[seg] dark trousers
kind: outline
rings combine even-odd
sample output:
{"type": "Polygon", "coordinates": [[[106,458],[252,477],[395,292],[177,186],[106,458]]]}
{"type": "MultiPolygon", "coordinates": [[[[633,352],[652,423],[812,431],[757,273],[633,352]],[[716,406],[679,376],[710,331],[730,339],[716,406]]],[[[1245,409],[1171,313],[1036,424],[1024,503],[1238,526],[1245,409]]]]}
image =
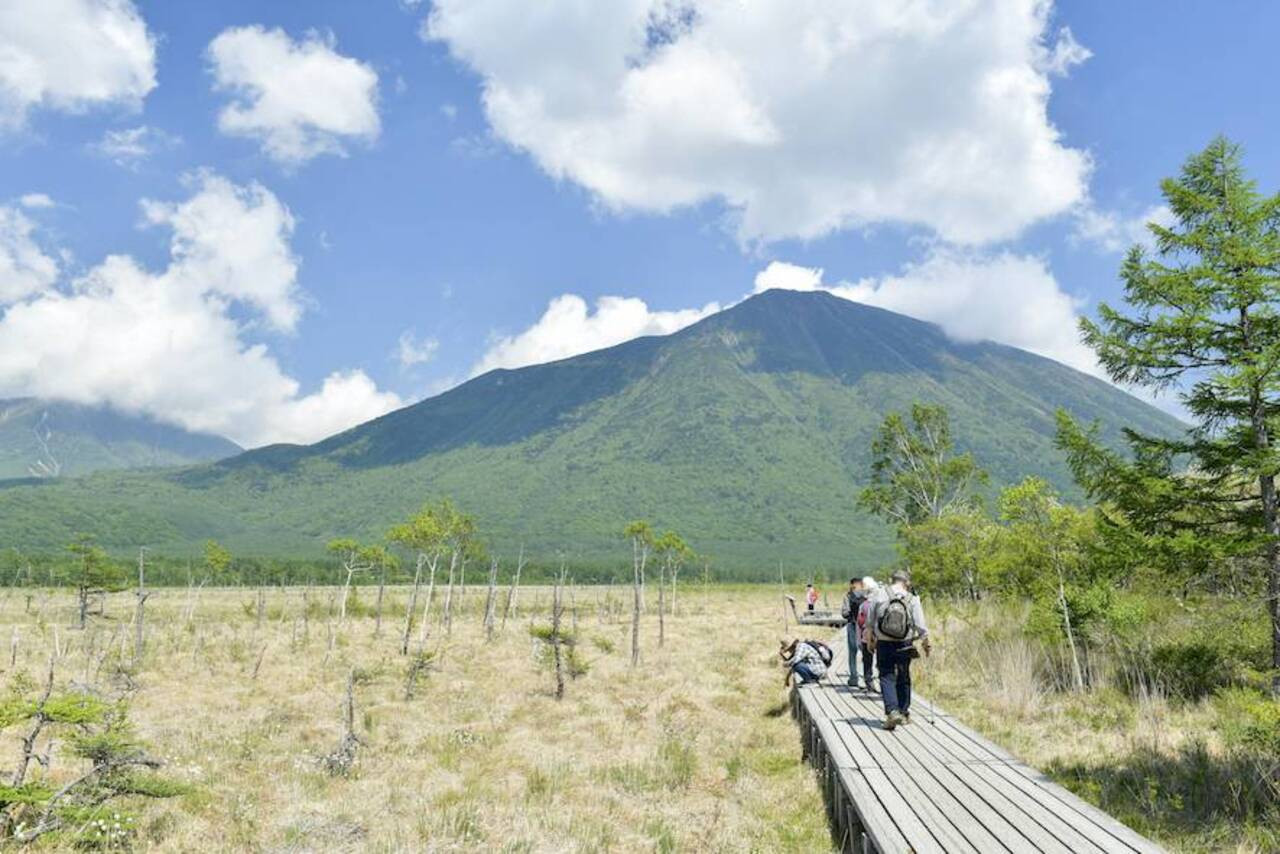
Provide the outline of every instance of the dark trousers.
{"type": "Polygon", "coordinates": [[[875,651],[869,646],[861,643],[860,647],[862,659],[862,665],[865,685],[869,691],[872,687],[874,678],[873,673],[875,666],[875,651]]]}
{"type": "Polygon", "coordinates": [[[879,640],[876,651],[880,677],[880,686],[886,714],[896,711],[908,713],[911,700],[910,652],[911,644],[905,641],[891,641],[879,640]]]}

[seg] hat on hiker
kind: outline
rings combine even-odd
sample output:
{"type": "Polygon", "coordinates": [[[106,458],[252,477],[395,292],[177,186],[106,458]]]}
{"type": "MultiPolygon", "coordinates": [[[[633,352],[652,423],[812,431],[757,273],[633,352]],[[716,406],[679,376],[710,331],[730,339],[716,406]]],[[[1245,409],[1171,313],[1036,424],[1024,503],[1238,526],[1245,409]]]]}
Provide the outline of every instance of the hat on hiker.
{"type": "Polygon", "coordinates": [[[905,569],[895,569],[891,576],[891,581],[900,581],[907,584],[911,584],[911,579],[909,571],[905,569]]]}
{"type": "Polygon", "coordinates": [[[876,581],[872,576],[867,576],[862,579],[863,586],[869,590],[875,590],[878,586],[876,581]]]}

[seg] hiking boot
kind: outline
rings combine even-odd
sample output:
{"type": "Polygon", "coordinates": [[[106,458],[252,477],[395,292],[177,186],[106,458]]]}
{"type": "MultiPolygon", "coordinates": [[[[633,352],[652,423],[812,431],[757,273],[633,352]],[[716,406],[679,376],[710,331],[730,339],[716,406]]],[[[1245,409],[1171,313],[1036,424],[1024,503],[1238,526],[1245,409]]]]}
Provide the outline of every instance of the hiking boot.
{"type": "Polygon", "coordinates": [[[903,720],[899,712],[895,711],[888,713],[882,729],[888,731],[893,731],[903,720]]]}
{"type": "Polygon", "coordinates": [[[911,719],[909,713],[903,712],[901,715],[900,724],[906,725],[911,723],[911,719]]]}

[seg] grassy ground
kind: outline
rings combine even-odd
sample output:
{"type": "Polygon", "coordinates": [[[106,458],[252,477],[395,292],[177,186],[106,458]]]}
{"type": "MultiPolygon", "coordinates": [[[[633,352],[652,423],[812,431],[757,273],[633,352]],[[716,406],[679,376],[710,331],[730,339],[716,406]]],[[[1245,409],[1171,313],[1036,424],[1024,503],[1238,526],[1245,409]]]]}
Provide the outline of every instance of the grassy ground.
{"type": "MultiPolygon", "coordinates": [[[[629,590],[584,587],[575,594],[581,654],[591,666],[558,703],[529,631],[530,615],[547,613],[548,590],[522,589],[519,612],[487,642],[481,619],[485,590],[472,586],[456,603],[451,634],[441,624],[438,590],[425,649],[436,654],[411,700],[404,696],[410,660],[399,653],[407,590],[390,591],[382,632],[375,637],[371,590],[363,588],[340,620],[335,590],[268,590],[260,626],[253,590],[157,590],[147,604],[148,647],[140,666],[132,666],[132,595],[116,593],[85,633],[75,629],[73,599],[65,592],[7,590],[0,594],[0,638],[18,638],[0,662],[9,683],[39,679],[56,649],[58,684],[129,693],[132,718],[171,778],[192,784],[180,798],[134,804],[137,848],[169,851],[214,847],[235,851],[831,851],[833,844],[813,777],[799,761],[798,736],[788,717],[775,652],[782,626],[781,601],[773,588],[690,587],[666,622],[666,644],[658,648],[654,590],[642,630],[642,663],[629,666],[629,590]],[[350,776],[331,776],[318,762],[342,736],[344,685],[355,673],[355,723],[363,743],[350,776]]],[[[1051,690],[1052,657],[1020,632],[1020,615],[986,605],[977,609],[935,609],[939,643],[917,686],[995,740],[1174,850],[1265,851],[1280,848],[1274,826],[1242,820],[1221,792],[1245,779],[1224,754],[1222,701],[1174,702],[1156,692],[1134,697],[1106,684],[1081,697],[1051,690]]],[[[16,761],[22,727],[11,726],[0,739],[0,776],[16,761]]],[[[49,775],[61,781],[78,767],[54,744],[49,775]]]]}
{"type": "MultiPolygon", "coordinates": [[[[140,807],[136,845],[157,850],[196,850],[212,843],[225,850],[540,851],[823,851],[832,848],[818,790],[803,765],[774,657],[781,621],[774,594],[713,589],[709,601],[696,591],[682,595],[659,649],[655,615],[644,618],[642,665],[629,667],[629,615],[622,590],[577,590],[578,624],[590,672],[570,684],[564,701],[553,700],[551,676],[538,666],[527,626],[535,604],[545,613],[549,592],[524,589],[519,613],[486,644],[482,625],[483,589],[470,588],[458,604],[449,638],[439,624],[440,593],[427,647],[441,652],[410,701],[405,699],[407,660],[398,653],[406,591],[394,591],[381,637],[375,637],[368,589],[343,623],[329,613],[332,591],[310,590],[307,615],[301,588],[267,592],[264,623],[257,627],[255,591],[158,591],[147,604],[148,648],[142,665],[132,671],[131,713],[141,736],[169,763],[168,776],[194,784],[189,795],[140,807]],[[365,743],[350,778],[331,777],[315,760],[333,749],[341,735],[344,688],[355,668],[356,729],[365,743]]],[[[117,665],[132,654],[131,596],[118,593],[88,632],[74,631],[71,595],[14,590],[0,600],[0,638],[19,632],[16,668],[38,680],[56,643],[58,680],[118,689],[117,665]]],[[[0,774],[19,753],[17,726],[0,741],[0,774]]],[[[62,779],[75,768],[55,748],[52,775],[62,779]]]]}
{"type": "MultiPolygon", "coordinates": [[[[1120,654],[1096,654],[1091,688],[1079,694],[1057,688],[1064,682],[1065,663],[1024,633],[1025,609],[991,603],[940,608],[938,654],[925,667],[923,690],[976,729],[1137,830],[1177,852],[1280,852],[1280,752],[1250,743],[1243,747],[1231,735],[1244,721],[1243,701],[1254,714],[1260,709],[1279,725],[1268,744],[1280,744],[1280,707],[1251,692],[1225,690],[1218,695],[1189,700],[1165,693],[1144,659],[1120,661],[1120,654]]],[[[1152,625],[1150,634],[1167,636],[1169,626],[1152,625]]]]}

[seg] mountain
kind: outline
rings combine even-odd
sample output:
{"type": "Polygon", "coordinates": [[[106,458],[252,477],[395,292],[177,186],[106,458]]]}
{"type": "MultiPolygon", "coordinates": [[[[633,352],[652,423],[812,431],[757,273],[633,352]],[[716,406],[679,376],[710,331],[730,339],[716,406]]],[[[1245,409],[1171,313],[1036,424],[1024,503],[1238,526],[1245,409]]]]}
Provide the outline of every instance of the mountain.
{"type": "Polygon", "coordinates": [[[101,470],[170,466],[218,460],[242,452],[238,445],[222,437],[192,432],[159,423],[143,416],[128,415],[109,408],[30,398],[0,400],[0,479],[36,477],[69,477],[101,470]]]}
{"type": "Polygon", "coordinates": [[[160,472],[99,473],[77,481],[0,488],[0,543],[46,548],[85,528],[120,549],[144,542],[159,549],[191,549],[210,536],[238,551],[262,554],[317,554],[330,536],[380,537],[388,525],[429,499],[448,495],[476,516],[497,548],[510,553],[523,541],[532,553],[595,560],[627,558],[617,532],[635,517],[679,530],[695,546],[729,565],[761,572],[779,562],[858,566],[890,555],[893,534],[883,523],[855,510],[856,496],[868,473],[870,439],[886,413],[926,400],[949,408],[957,442],[992,473],[992,489],[1034,473],[1076,496],[1061,455],[1053,447],[1054,411],[1061,406],[1086,421],[1101,420],[1104,438],[1115,442],[1123,426],[1170,435],[1182,429],[1179,421],[1095,378],[1007,345],[953,342],[938,326],[817,292],[767,291],[669,336],[645,338],[545,365],[489,372],[456,388],[309,446],[275,445],[210,464],[160,472]]]}

